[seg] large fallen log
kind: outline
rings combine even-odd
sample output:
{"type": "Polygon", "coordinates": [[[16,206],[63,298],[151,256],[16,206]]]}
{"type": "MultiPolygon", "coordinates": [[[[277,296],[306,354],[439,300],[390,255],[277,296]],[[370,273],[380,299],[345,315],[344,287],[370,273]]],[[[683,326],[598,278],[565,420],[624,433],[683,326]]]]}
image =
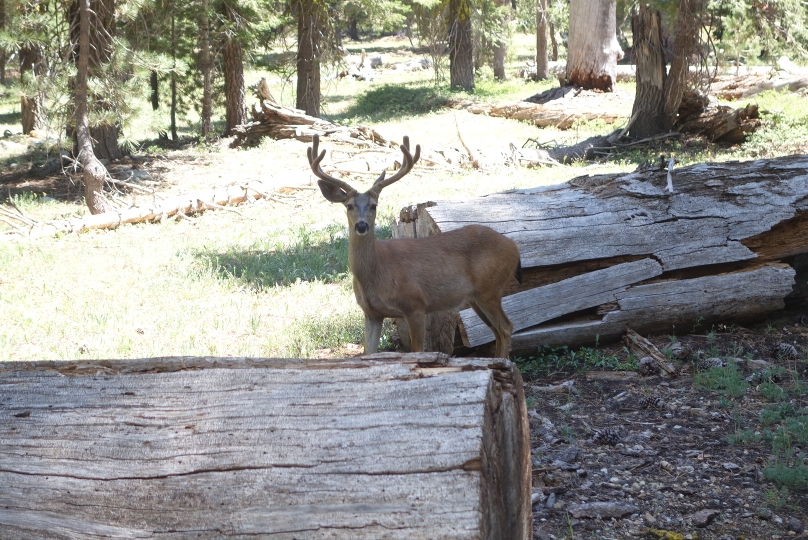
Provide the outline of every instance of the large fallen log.
{"type": "Polygon", "coordinates": [[[342,538],[367,539],[529,539],[532,535],[529,430],[520,374],[511,362],[448,358],[434,354],[404,355],[389,353],[356,359],[338,360],[292,360],[229,358],[158,358],[138,360],[63,362],[0,362],[0,432],[0,536],[4,538],[224,538],[267,537],[289,539],[342,538]]]}
{"type": "MultiPolygon", "coordinates": [[[[668,191],[666,170],[639,170],[633,173],[580,177],[561,185],[507,192],[465,201],[431,202],[403,210],[394,228],[395,237],[414,237],[438,234],[472,223],[485,224],[515,240],[520,248],[525,278],[521,287],[503,299],[503,306],[514,323],[513,350],[527,351],[541,344],[576,345],[619,338],[629,326],[639,332],[687,332],[696,324],[759,318],[784,307],[786,296],[805,293],[801,276],[795,290],[795,273],[808,265],[808,155],[757,161],[701,164],[672,171],[673,192],[668,191]]],[[[470,308],[456,313],[432,314],[426,343],[429,349],[457,353],[492,342],[494,336],[470,308]]]]}

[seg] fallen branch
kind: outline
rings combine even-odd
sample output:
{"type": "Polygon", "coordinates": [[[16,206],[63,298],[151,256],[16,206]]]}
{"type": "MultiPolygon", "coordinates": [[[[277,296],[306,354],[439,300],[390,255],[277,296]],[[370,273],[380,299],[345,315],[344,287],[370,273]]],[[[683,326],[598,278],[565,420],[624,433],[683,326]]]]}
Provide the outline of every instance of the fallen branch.
{"type": "Polygon", "coordinates": [[[623,341],[632,352],[641,359],[650,358],[652,364],[656,371],[664,376],[675,377],[678,373],[676,369],[660,351],[649,341],[630,328],[626,328],[626,333],[623,337],[623,341]]]}
{"type": "Polygon", "coordinates": [[[266,193],[270,190],[259,181],[245,186],[229,186],[205,193],[172,197],[151,205],[132,207],[124,210],[107,212],[76,218],[33,223],[28,231],[23,233],[24,237],[34,238],[59,234],[78,233],[96,229],[113,229],[123,224],[157,221],[162,222],[169,218],[193,220],[188,214],[198,214],[209,208],[222,208],[227,205],[240,203],[257,198],[273,198],[266,193]],[[253,191],[258,197],[249,196],[247,191],[253,191]]]}

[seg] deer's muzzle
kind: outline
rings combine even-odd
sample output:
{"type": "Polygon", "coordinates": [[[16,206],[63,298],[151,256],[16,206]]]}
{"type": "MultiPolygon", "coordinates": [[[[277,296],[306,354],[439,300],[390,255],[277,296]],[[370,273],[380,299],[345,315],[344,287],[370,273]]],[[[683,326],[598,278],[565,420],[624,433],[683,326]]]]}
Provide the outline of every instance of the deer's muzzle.
{"type": "Polygon", "coordinates": [[[355,230],[359,235],[363,235],[367,233],[369,229],[368,223],[363,221],[362,221],[355,223],[355,230]]]}

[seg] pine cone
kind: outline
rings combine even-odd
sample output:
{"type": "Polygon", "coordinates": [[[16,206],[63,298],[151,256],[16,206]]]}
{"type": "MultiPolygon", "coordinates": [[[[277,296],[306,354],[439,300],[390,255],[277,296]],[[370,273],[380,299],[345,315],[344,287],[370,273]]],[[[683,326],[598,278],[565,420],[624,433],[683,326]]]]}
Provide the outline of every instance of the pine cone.
{"type": "Polygon", "coordinates": [[[652,357],[645,357],[639,360],[638,369],[639,374],[643,376],[647,376],[654,375],[659,373],[658,367],[654,361],[652,357]]]}
{"type": "Polygon", "coordinates": [[[711,368],[716,367],[726,367],[726,362],[719,358],[713,357],[711,358],[699,358],[694,362],[695,366],[698,370],[705,371],[711,368]]]}
{"type": "Polygon", "coordinates": [[[646,409],[664,409],[666,406],[666,402],[661,398],[654,396],[646,396],[641,398],[639,402],[640,407],[646,409]]]}
{"type": "Polygon", "coordinates": [[[748,382],[753,385],[756,385],[765,382],[779,383],[782,379],[782,374],[778,371],[768,369],[764,369],[754,373],[745,379],[748,382]]]}
{"type": "Polygon", "coordinates": [[[773,356],[780,360],[799,360],[801,356],[798,351],[793,345],[786,343],[779,343],[774,347],[772,352],[773,356]]]}
{"type": "Polygon", "coordinates": [[[622,435],[618,429],[610,428],[605,428],[601,430],[595,430],[593,437],[593,442],[596,444],[600,444],[614,446],[622,440],[622,435]]]}

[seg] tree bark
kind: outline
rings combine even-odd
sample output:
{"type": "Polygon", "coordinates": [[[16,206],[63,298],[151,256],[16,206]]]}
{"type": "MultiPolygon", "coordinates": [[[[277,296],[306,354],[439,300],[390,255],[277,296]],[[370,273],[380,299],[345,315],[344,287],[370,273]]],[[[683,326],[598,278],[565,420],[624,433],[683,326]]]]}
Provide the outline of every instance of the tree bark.
{"type": "Polygon", "coordinates": [[[455,89],[463,89],[471,93],[474,89],[474,54],[472,37],[471,14],[471,8],[468,0],[450,0],[449,52],[450,62],[450,88],[455,89]]]}
{"type": "Polygon", "coordinates": [[[536,22],[537,26],[536,43],[536,64],[537,72],[536,74],[537,80],[547,79],[549,75],[548,46],[548,23],[547,0],[536,0],[536,22]]]}
{"type": "Polygon", "coordinates": [[[200,70],[202,74],[203,82],[203,92],[201,112],[201,136],[206,139],[213,134],[212,122],[212,66],[210,33],[210,20],[208,12],[209,5],[207,0],[203,0],[202,11],[200,18],[200,70]]]}
{"type": "MultiPolygon", "coordinates": [[[[803,282],[808,265],[794,261],[808,259],[808,206],[805,202],[807,157],[802,155],[743,163],[702,164],[671,171],[673,193],[666,189],[668,171],[648,168],[631,173],[578,178],[559,186],[510,192],[462,202],[437,202],[404,209],[394,230],[394,237],[420,237],[452,230],[473,222],[487,225],[514,239],[519,244],[524,275],[523,284],[503,299],[503,306],[514,324],[513,350],[521,353],[542,344],[579,345],[620,338],[628,325],[639,332],[682,332],[703,318],[705,323],[760,318],[782,308],[792,293],[796,274],[803,282]]],[[[432,342],[455,354],[489,343],[489,331],[469,308],[460,312],[434,315],[432,342]]]]}
{"type": "MultiPolygon", "coordinates": [[[[6,64],[8,57],[8,53],[6,49],[0,46],[0,85],[4,85],[6,81],[6,64]]],[[[0,0],[0,32],[5,31],[6,29],[6,5],[5,0],[0,0]]]]}
{"type": "Polygon", "coordinates": [[[82,174],[85,187],[85,201],[92,214],[101,214],[111,209],[109,202],[103,195],[103,185],[107,172],[104,166],[95,155],[89,122],[88,105],[88,81],[90,70],[91,44],[90,36],[91,24],[91,0],[78,0],[78,34],[77,71],[75,89],[76,124],[77,160],[82,166],[82,174]]]}
{"type": "MultiPolygon", "coordinates": [[[[227,34],[222,52],[224,67],[226,110],[226,127],[225,132],[229,135],[234,127],[247,122],[246,89],[244,80],[243,53],[241,45],[238,40],[238,36],[233,34],[227,34]]],[[[239,15],[235,7],[224,3],[223,8],[225,12],[225,17],[236,27],[240,26],[239,15]]]]}
{"type": "MultiPolygon", "coordinates": [[[[89,42],[87,51],[88,61],[88,77],[101,77],[108,76],[102,73],[102,67],[111,61],[114,50],[113,44],[115,0],[90,0],[87,9],[89,42]]],[[[120,126],[116,123],[103,122],[89,126],[91,142],[95,158],[112,160],[122,158],[125,154],[119,146],[118,141],[120,126]]],[[[104,95],[87,95],[88,107],[91,103],[95,110],[108,111],[113,108],[113,104],[104,95]]],[[[71,41],[76,44],[82,38],[74,34],[80,32],[77,24],[71,28],[71,41]]],[[[76,154],[81,152],[80,143],[74,140],[76,154]]],[[[75,1],[71,6],[71,10],[78,9],[75,1]]],[[[78,17],[82,16],[79,12],[78,17]]]]}
{"type": "MultiPolygon", "coordinates": [[[[505,68],[508,46],[507,35],[511,17],[510,12],[502,18],[500,22],[501,30],[501,35],[494,44],[493,59],[493,67],[494,77],[499,80],[506,80],[507,76],[505,68]]],[[[511,4],[511,0],[498,0],[494,3],[500,8],[510,8],[511,4]]]]}
{"type": "Polygon", "coordinates": [[[634,36],[634,51],[636,66],[636,92],[632,115],[634,119],[628,134],[638,140],[670,131],[677,121],[680,107],[686,87],[689,68],[689,56],[695,50],[699,28],[697,14],[698,0],[680,0],[674,42],[674,57],[671,65],[670,72],[666,73],[663,45],[660,13],[647,6],[641,6],[639,13],[632,19],[632,29],[634,36]]]}
{"type": "Polygon", "coordinates": [[[158,73],[155,71],[151,71],[150,74],[151,101],[152,110],[159,110],[159,84],[158,73]]]}
{"type": "Polygon", "coordinates": [[[320,76],[320,41],[323,22],[320,8],[315,0],[297,0],[298,16],[297,88],[296,107],[304,111],[308,115],[315,117],[320,117],[320,101],[321,97],[320,76]]]}
{"type": "Polygon", "coordinates": [[[3,465],[0,475],[0,529],[11,538],[104,537],[138,538],[165,535],[208,539],[245,537],[464,540],[470,538],[529,540],[532,536],[530,434],[522,380],[517,367],[507,360],[450,359],[441,355],[384,353],[353,360],[290,360],[235,358],[163,358],[123,360],[0,363],[0,384],[4,389],[4,435],[0,442],[3,465]]]}
{"type": "Polygon", "coordinates": [[[30,84],[31,91],[21,96],[21,121],[23,134],[27,134],[34,130],[40,130],[45,128],[47,123],[44,94],[39,88],[38,80],[44,73],[43,57],[39,46],[34,44],[21,47],[19,51],[21,83],[25,86],[30,84]]]}
{"type": "Polygon", "coordinates": [[[662,44],[661,13],[647,5],[641,5],[639,13],[632,18],[632,30],[634,38],[634,53],[636,65],[636,91],[632,114],[633,121],[628,132],[633,137],[639,139],[670,131],[673,120],[665,114],[664,106],[665,102],[666,70],[662,44]]]}
{"type": "Polygon", "coordinates": [[[611,92],[616,79],[615,70],[618,56],[622,51],[616,38],[616,0],[571,0],[569,18],[569,42],[566,75],[567,83],[587,89],[596,89],[611,92]]]}

